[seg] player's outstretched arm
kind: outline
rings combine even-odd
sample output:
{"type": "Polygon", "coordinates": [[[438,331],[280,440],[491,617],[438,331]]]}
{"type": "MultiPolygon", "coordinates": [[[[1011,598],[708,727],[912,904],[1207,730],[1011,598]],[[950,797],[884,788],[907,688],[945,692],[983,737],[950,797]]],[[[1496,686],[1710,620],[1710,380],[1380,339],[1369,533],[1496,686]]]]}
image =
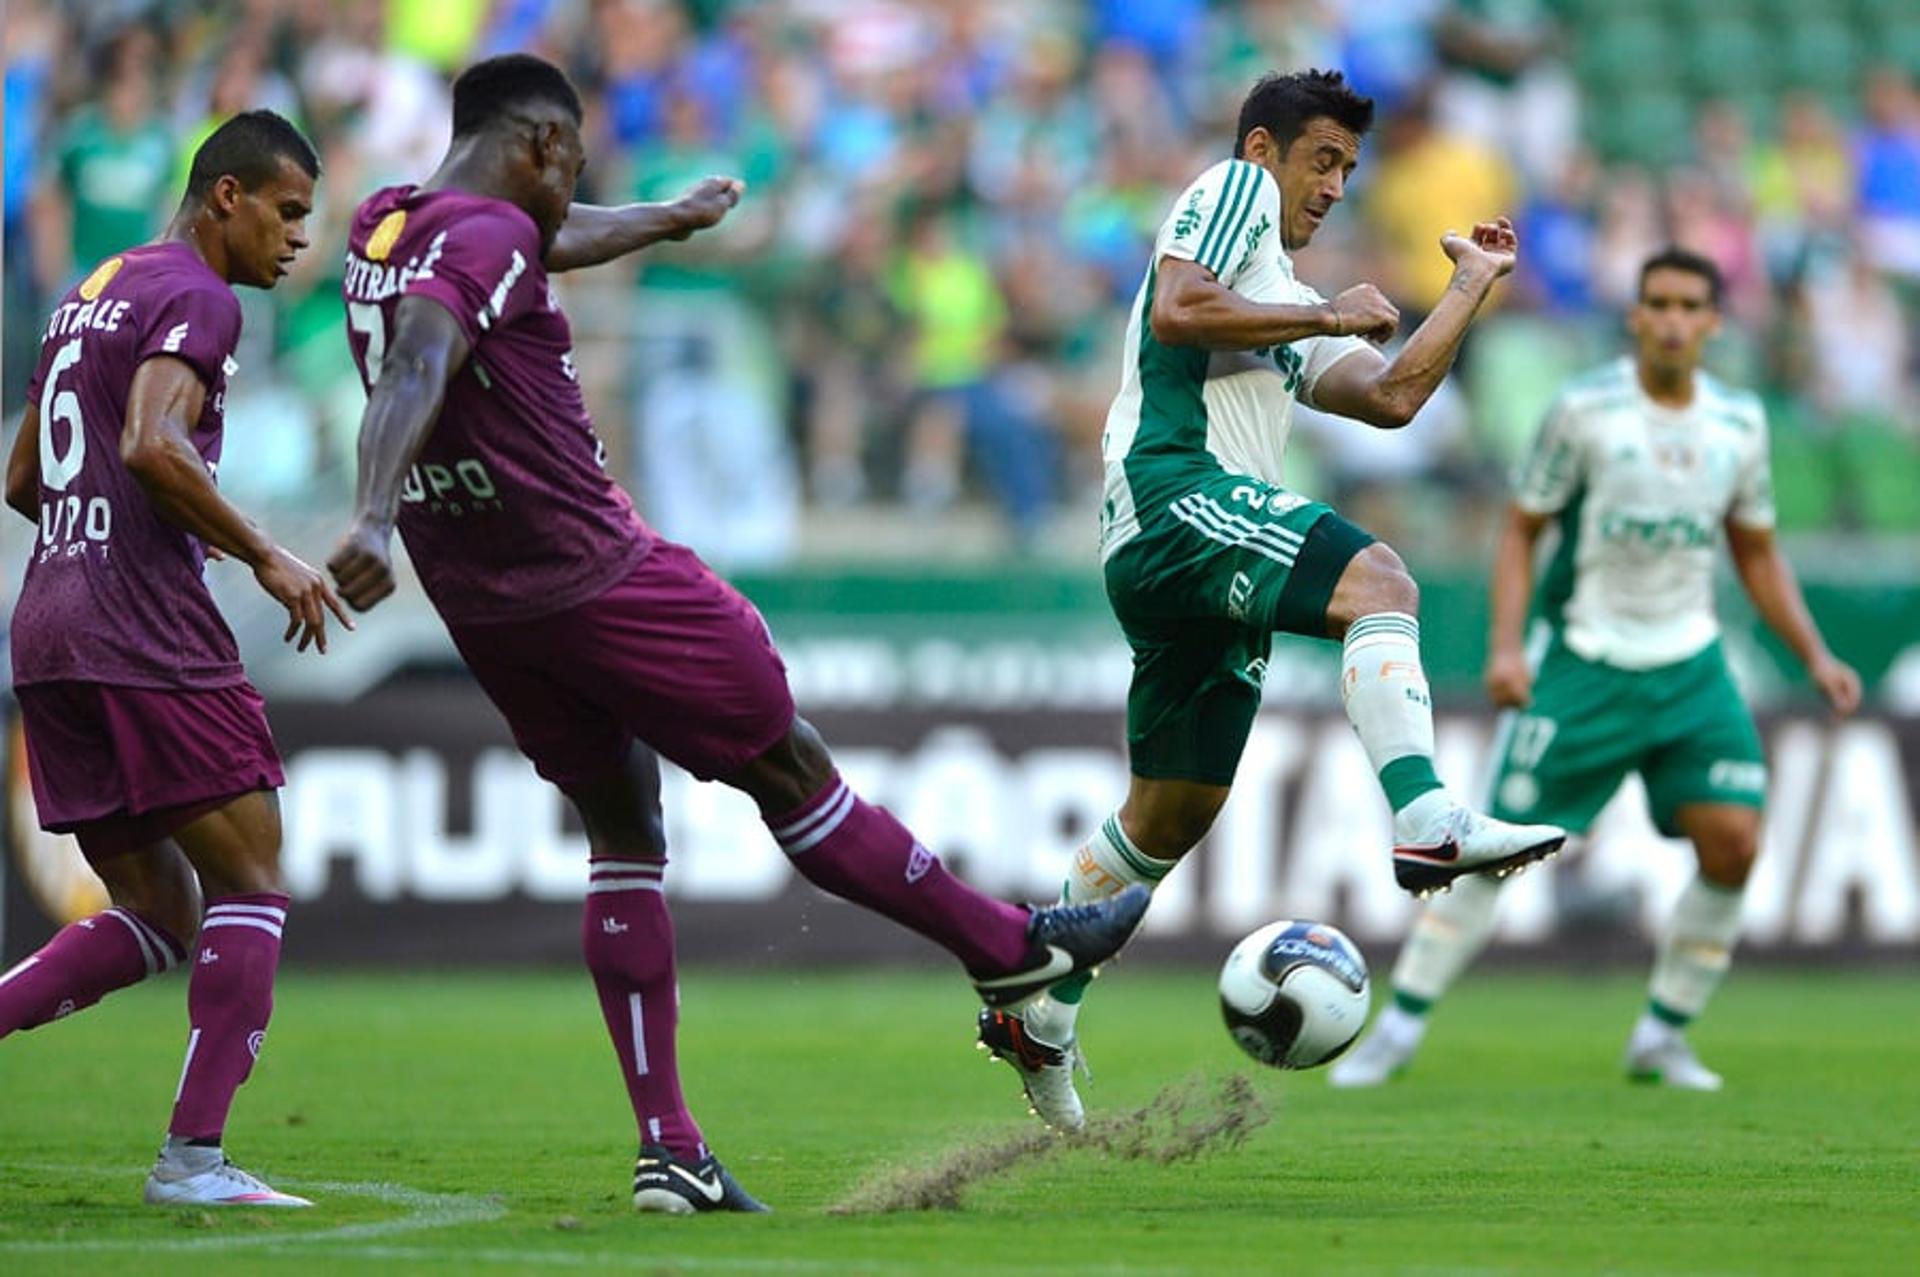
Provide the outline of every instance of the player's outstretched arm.
{"type": "Polygon", "coordinates": [[[1380,341],[1391,336],[1398,322],[1398,310],[1372,285],[1359,285],[1342,293],[1331,301],[1311,304],[1275,304],[1254,302],[1222,284],[1208,267],[1176,256],[1162,256],[1157,266],[1153,302],[1148,321],[1154,339],[1165,345],[1220,350],[1251,350],[1298,341],[1308,337],[1357,335],[1380,341]]]}
{"type": "Polygon", "coordinates": [[[690,188],[675,201],[660,203],[636,203],[615,207],[574,203],[542,262],[550,273],[558,273],[598,265],[665,240],[685,240],[696,232],[717,225],[739,201],[745,190],[744,182],[730,177],[707,177],[690,188]]]}
{"type": "Polygon", "coordinates": [[[394,591],[390,543],[405,478],[437,421],[449,379],[465,364],[470,347],[453,314],[438,302],[423,296],[406,296],[396,306],[394,330],[363,415],[359,439],[356,508],[353,522],[327,563],[342,596],[355,610],[366,611],[394,591]]]}
{"type": "Polygon", "coordinates": [[[29,404],[8,458],[5,483],[5,503],[32,523],[39,520],[39,462],[38,439],[40,428],[40,415],[37,405],[29,404]]]}
{"type": "Polygon", "coordinates": [[[1832,709],[1842,715],[1851,714],[1860,704],[1862,689],[1858,673],[1831,653],[1809,611],[1795,575],[1770,528],[1745,526],[1730,518],[1725,525],[1730,548],[1742,586],[1766,625],[1793,650],[1832,709]]]}
{"type": "Polygon", "coordinates": [[[1531,702],[1532,672],[1525,655],[1523,632],[1533,584],[1535,546],[1549,519],[1510,502],[1499,533],[1494,556],[1489,594],[1491,611],[1487,660],[1483,678],[1491,701],[1501,708],[1526,708],[1531,702]]]}
{"type": "Polygon", "coordinates": [[[1477,225],[1469,237],[1450,233],[1442,238],[1441,248],[1454,263],[1454,273],[1442,298],[1391,361],[1374,351],[1355,351],[1324,373],[1314,388],[1314,401],[1323,410],[1389,429],[1405,425],[1433,395],[1452,366],[1466,331],[1496,281],[1513,269],[1517,256],[1517,239],[1508,218],[1477,225]]]}
{"type": "Polygon", "coordinates": [[[183,360],[163,355],[144,360],[135,372],[120,443],[120,459],[164,520],[200,539],[212,549],[248,564],[263,588],[289,611],[288,641],[299,638],[299,651],[313,643],[323,654],[326,649],[326,614],[329,610],[350,630],[354,626],[321,574],[273,542],[261,528],[223,497],[190,437],[191,424],[201,419],[207,389],[196,370],[183,360]]]}

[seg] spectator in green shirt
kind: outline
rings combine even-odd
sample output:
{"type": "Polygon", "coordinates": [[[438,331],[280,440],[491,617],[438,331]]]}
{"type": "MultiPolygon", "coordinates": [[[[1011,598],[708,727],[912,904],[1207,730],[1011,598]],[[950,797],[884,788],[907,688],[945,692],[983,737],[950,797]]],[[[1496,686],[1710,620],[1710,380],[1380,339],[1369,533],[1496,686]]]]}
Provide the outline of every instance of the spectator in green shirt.
{"type": "Polygon", "coordinates": [[[146,242],[157,232],[171,195],[175,152],[171,134],[157,109],[153,69],[160,55],[159,41],[149,27],[136,25],[119,34],[106,48],[99,82],[105,86],[102,97],[76,114],[51,147],[52,170],[42,182],[36,211],[41,283],[46,295],[56,296],[96,262],[130,245],[146,242]]]}

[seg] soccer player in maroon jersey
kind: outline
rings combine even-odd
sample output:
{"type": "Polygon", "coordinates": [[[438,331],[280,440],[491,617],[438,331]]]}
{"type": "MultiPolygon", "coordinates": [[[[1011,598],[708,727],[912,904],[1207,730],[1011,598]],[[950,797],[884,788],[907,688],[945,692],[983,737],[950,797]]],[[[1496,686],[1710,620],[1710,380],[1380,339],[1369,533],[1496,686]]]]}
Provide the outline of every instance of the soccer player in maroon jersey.
{"type": "Polygon", "coordinates": [[[220,1141],[230,1106],[265,1039],[287,902],[279,871],[281,767],[259,696],[244,676],[235,643],[201,576],[210,552],[241,560],[288,613],[287,639],[326,650],[326,611],[352,626],[322,575],[283,549],[220,494],[215,482],[224,425],[224,395],[243,318],[232,285],[272,288],[303,247],[319,160],[299,131],[271,111],[248,111],[221,125],[196,152],[182,204],[161,238],[102,261],[52,312],[6,475],[6,503],[40,526],[11,627],[13,673],[38,816],[45,829],[74,833],[114,907],[73,924],[0,978],[0,1037],[63,1017],[120,988],[190,960],[189,1039],[169,1134],[144,1190],[149,1204],[308,1206],[226,1162],[220,1141]]]}
{"type": "Polygon", "coordinates": [[[601,208],[571,204],[583,160],[580,101],[563,72],[534,57],[512,54],[476,64],[455,81],[452,146],[424,184],[383,189],[363,203],[351,227],[344,290],[351,346],[371,391],[360,438],[357,515],[328,564],[344,599],[365,610],[394,590],[389,544],[396,523],[426,591],[470,668],[539,772],[566,792],[582,815],[592,854],[582,942],[640,1129],[634,1206],[667,1213],[761,1209],[709,1152],[681,1095],[674,1052],[677,1003],[672,927],[661,890],[665,862],[655,750],[701,778],[718,779],[750,795],[797,870],[819,886],[889,916],[949,949],[965,966],[984,1000],[1000,1006],[1034,995],[1067,970],[1089,970],[1124,944],[1145,904],[1144,890],[1095,906],[1032,910],[999,902],[964,885],[887,812],[861,801],[838,776],[819,735],[796,715],[782,665],[759,613],[687,549],[656,536],[605,471],[572,365],[570,330],[547,273],[585,267],[718,224],[742,194],[738,181],[708,178],[672,204],[601,208]]]}

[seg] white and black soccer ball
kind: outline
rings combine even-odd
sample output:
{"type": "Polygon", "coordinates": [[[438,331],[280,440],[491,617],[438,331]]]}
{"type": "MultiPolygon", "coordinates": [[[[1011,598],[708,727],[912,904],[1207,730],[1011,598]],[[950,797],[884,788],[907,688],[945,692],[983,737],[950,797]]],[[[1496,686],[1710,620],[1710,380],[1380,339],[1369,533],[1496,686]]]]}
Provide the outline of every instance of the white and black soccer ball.
{"type": "Polygon", "coordinates": [[[1370,984],[1367,963],[1355,944],[1337,928],[1319,922],[1283,920],[1270,923],[1243,938],[1228,955],[1220,976],[1221,1005],[1228,1029],[1237,1044],[1258,1062],[1282,1069],[1305,1069],[1324,1065],[1340,1055],[1358,1037],[1368,1014],[1370,984]]]}

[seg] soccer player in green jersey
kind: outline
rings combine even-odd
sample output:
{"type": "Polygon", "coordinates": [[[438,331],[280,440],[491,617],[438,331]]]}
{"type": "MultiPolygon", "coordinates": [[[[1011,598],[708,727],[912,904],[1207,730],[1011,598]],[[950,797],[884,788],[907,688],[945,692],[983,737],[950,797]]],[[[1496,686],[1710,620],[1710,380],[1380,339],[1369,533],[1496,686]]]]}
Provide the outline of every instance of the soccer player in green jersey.
{"type": "MultiPolygon", "coordinates": [[[[1394,810],[1396,879],[1416,894],[1444,889],[1463,873],[1507,874],[1558,849],[1566,835],[1558,827],[1497,822],[1469,809],[1436,778],[1432,717],[1418,643],[1417,588],[1399,556],[1327,507],[1284,486],[1284,452],[1294,400],[1386,430],[1404,426],[1440,385],[1480,304],[1514,264],[1518,243],[1506,218],[1445,236],[1436,247],[1454,263],[1448,290],[1391,360],[1376,347],[1398,326],[1398,310],[1372,285],[1355,285],[1328,301],[1295,279],[1289,253],[1306,245],[1343,195],[1374,110],[1337,72],[1310,71],[1262,78],[1241,106],[1233,158],[1209,168],[1177,199],[1161,229],[1129,322],[1123,379],[1105,428],[1101,550],[1108,596],[1135,655],[1126,719],[1132,783],[1124,803],[1074,856],[1063,895],[1076,903],[1159,882],[1205,834],[1225,800],[1257,709],[1274,631],[1343,641],[1342,699],[1394,810]]],[[[1070,978],[1023,1007],[982,1013],[981,1043],[1016,1067],[1035,1112],[1052,1127],[1075,1129],[1085,1120],[1072,1080],[1083,980],[1070,978]]]]}
{"type": "MultiPolygon", "coordinates": [[[[1742,584],[1762,619],[1798,656],[1831,708],[1846,715],[1860,703],[1860,680],[1825,645],[1775,538],[1766,425],[1758,400],[1700,371],[1703,346],[1720,326],[1721,276],[1711,260],[1672,248],[1645,262],[1629,325],[1636,353],[1574,380],[1561,392],[1520,472],[1494,560],[1487,688],[1495,704],[1512,711],[1503,725],[1493,811],[1511,819],[1549,819],[1583,834],[1629,772],[1641,774],[1657,828],[1694,844],[1699,873],[1682,891],[1656,953],[1647,1008],[1632,1030],[1624,1064],[1630,1077],[1696,1090],[1719,1090],[1721,1078],[1698,1061],[1683,1035],[1725,973],[1739,932],[1743,889],[1758,851],[1766,774],[1761,742],[1727,669],[1713,604],[1712,574],[1723,532],[1742,584]],[[1534,550],[1547,526],[1558,525],[1559,542],[1535,587],[1534,550]],[[1534,618],[1529,642],[1522,639],[1531,594],[1534,618]]],[[[1483,947],[1492,929],[1499,883],[1470,879],[1418,916],[1394,972],[1394,999],[1364,1042],[1329,1075],[1336,1087],[1379,1085],[1407,1065],[1423,1039],[1429,1010],[1483,947]]]]}

